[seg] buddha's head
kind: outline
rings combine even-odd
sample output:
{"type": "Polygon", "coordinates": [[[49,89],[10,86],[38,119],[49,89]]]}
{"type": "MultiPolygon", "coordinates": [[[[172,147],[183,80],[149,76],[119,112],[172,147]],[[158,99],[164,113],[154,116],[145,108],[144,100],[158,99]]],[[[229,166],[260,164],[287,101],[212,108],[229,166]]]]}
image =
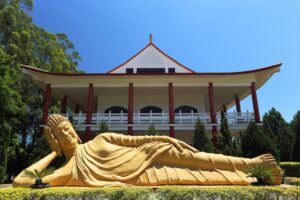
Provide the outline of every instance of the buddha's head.
{"type": "Polygon", "coordinates": [[[50,144],[52,149],[59,148],[63,151],[66,156],[74,151],[79,143],[81,143],[81,141],[79,137],[75,131],[72,125],[69,120],[65,117],[61,115],[57,114],[52,114],[48,119],[47,125],[45,128],[45,136],[47,137],[48,141],[50,144]]]}

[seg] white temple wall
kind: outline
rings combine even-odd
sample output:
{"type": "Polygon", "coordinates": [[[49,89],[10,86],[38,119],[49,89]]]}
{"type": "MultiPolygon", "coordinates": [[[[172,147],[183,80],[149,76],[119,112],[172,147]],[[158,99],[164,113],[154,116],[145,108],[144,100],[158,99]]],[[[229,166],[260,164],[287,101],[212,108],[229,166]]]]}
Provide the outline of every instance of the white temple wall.
{"type": "Polygon", "coordinates": [[[121,106],[127,109],[128,100],[128,96],[126,95],[118,94],[115,94],[111,95],[98,95],[98,110],[100,113],[104,113],[106,109],[111,107],[114,106],[121,106]]]}
{"type": "MultiPolygon", "coordinates": [[[[156,106],[160,108],[165,112],[169,112],[169,99],[168,94],[155,94],[157,95],[149,94],[134,94],[133,106],[134,106],[133,112],[136,113],[141,109],[147,106],[156,106]]],[[[99,95],[97,103],[97,109],[100,113],[104,113],[105,110],[113,106],[121,106],[127,109],[128,107],[128,96],[120,94],[115,94],[113,95],[99,95]]],[[[174,109],[180,106],[184,106],[186,105],[191,106],[195,108],[200,112],[205,112],[205,103],[203,94],[198,94],[184,95],[174,94],[174,109]]]]}

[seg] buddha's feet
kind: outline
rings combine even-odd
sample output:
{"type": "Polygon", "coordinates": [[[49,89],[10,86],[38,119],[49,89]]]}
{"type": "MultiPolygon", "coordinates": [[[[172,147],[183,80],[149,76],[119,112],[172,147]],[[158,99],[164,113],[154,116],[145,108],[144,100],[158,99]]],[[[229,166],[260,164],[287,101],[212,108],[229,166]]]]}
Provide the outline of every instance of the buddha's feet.
{"type": "Polygon", "coordinates": [[[267,166],[271,168],[272,169],[273,179],[272,184],[276,185],[280,185],[282,181],[283,173],[281,169],[278,165],[273,155],[269,154],[264,154],[259,156],[258,156],[252,159],[251,160],[251,165],[258,165],[267,166]]]}

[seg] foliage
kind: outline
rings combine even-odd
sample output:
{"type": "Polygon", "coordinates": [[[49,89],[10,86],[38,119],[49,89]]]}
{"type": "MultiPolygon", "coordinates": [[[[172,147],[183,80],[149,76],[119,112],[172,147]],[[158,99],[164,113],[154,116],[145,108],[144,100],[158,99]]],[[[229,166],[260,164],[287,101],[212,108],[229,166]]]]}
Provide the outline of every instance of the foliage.
{"type": "Polygon", "coordinates": [[[293,157],[293,161],[297,161],[300,162],[300,111],[298,111],[293,118],[293,120],[291,122],[291,126],[293,133],[294,131],[295,138],[294,147],[292,157],[293,157]]]}
{"type": "Polygon", "coordinates": [[[102,121],[100,125],[100,129],[98,133],[100,134],[101,133],[105,133],[109,132],[109,131],[108,127],[105,121],[102,121]]]}
{"type": "Polygon", "coordinates": [[[280,162],[280,166],[285,172],[285,176],[298,177],[300,177],[300,162],[280,162]]]}
{"type": "Polygon", "coordinates": [[[219,144],[218,148],[221,153],[226,155],[239,156],[240,156],[240,146],[237,138],[233,138],[229,129],[228,125],[228,121],[226,115],[227,110],[225,105],[223,105],[223,107],[221,111],[221,125],[220,132],[222,136],[219,139],[218,145],[219,144]]]}
{"type": "Polygon", "coordinates": [[[279,111],[278,111],[274,108],[271,109],[271,110],[266,113],[263,117],[263,127],[265,134],[269,136],[272,141],[272,142],[276,144],[280,154],[280,161],[290,161],[292,157],[292,153],[294,141],[294,137],[292,132],[290,130],[288,125],[284,119],[283,118],[279,111]]]}
{"type": "Polygon", "coordinates": [[[207,135],[204,125],[201,122],[199,118],[198,119],[195,125],[195,128],[193,136],[193,146],[200,151],[209,152],[213,152],[214,150],[213,145],[211,141],[207,135]]]}
{"type": "Polygon", "coordinates": [[[36,169],[33,170],[35,171],[25,170],[24,173],[27,177],[35,179],[40,178],[40,179],[44,177],[53,173],[55,169],[56,168],[51,167],[50,168],[46,168],[40,171],[39,171],[36,169]]]}
{"type": "Polygon", "coordinates": [[[266,185],[270,184],[273,180],[274,178],[272,172],[272,168],[268,166],[264,166],[257,165],[253,166],[249,166],[247,169],[247,172],[250,174],[249,177],[253,177],[257,179],[257,183],[260,185],[266,185]]]}
{"type": "Polygon", "coordinates": [[[255,122],[250,122],[245,132],[242,136],[241,140],[242,156],[245,157],[252,158],[261,155],[261,154],[270,153],[278,160],[279,154],[278,150],[277,150],[276,146],[268,136],[263,132],[262,128],[258,126],[255,122]]]}
{"type": "Polygon", "coordinates": [[[160,132],[156,130],[155,126],[152,122],[149,126],[148,130],[146,131],[146,135],[161,135],[161,133],[160,132]]]}
{"type": "Polygon", "coordinates": [[[16,156],[16,146],[18,146],[18,142],[16,133],[18,130],[17,128],[20,124],[17,117],[24,115],[22,110],[23,106],[20,97],[16,91],[12,89],[14,83],[12,78],[10,77],[11,71],[9,67],[9,58],[7,54],[3,50],[0,45],[0,115],[0,139],[1,137],[0,144],[0,182],[2,182],[6,177],[7,166],[10,159],[16,156]]]}
{"type": "Polygon", "coordinates": [[[296,185],[296,186],[300,186],[300,178],[296,177],[285,177],[285,184],[296,185]]]}
{"type": "Polygon", "coordinates": [[[46,199],[55,199],[59,200],[64,199],[72,199],[76,200],[87,199],[99,199],[122,200],[130,200],[137,199],[142,200],[155,199],[159,200],[184,199],[190,200],[195,199],[203,200],[210,199],[249,199],[300,199],[300,187],[291,187],[287,188],[283,187],[271,187],[259,186],[261,187],[250,186],[246,187],[242,186],[237,186],[233,187],[231,186],[209,187],[202,186],[198,187],[172,186],[163,186],[161,187],[141,187],[119,188],[76,188],[74,191],[74,188],[49,188],[37,190],[18,188],[6,188],[0,190],[0,195],[3,200],[14,199],[18,200],[27,199],[35,199],[39,200],[46,199]]]}
{"type": "MultiPolygon", "coordinates": [[[[0,124],[0,153],[1,157],[0,162],[0,182],[5,179],[9,179],[14,176],[33,161],[32,158],[37,159],[41,158],[42,154],[32,155],[33,151],[42,151],[46,146],[39,146],[39,140],[41,133],[39,128],[43,96],[42,91],[35,86],[30,78],[21,72],[20,64],[24,64],[39,67],[46,70],[58,72],[73,72],[77,73],[77,62],[80,58],[78,52],[74,51],[74,46],[65,34],[53,34],[34,24],[29,14],[33,9],[33,0],[7,0],[5,1],[0,1],[0,98],[1,109],[0,124]]],[[[58,110],[58,103],[52,100],[50,111],[58,110]]]]}

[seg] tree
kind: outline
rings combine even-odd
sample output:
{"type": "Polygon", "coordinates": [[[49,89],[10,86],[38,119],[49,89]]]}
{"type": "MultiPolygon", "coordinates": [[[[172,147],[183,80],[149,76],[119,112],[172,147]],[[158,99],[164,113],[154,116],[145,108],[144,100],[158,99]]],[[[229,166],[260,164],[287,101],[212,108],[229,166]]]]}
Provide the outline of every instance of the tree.
{"type": "Polygon", "coordinates": [[[151,123],[147,131],[146,130],[146,135],[161,135],[161,133],[157,131],[154,124],[152,123],[151,123]]]}
{"type": "Polygon", "coordinates": [[[0,158],[1,156],[0,163],[0,182],[4,181],[6,177],[7,167],[9,159],[15,155],[16,147],[16,136],[17,128],[20,124],[18,120],[18,117],[23,115],[22,110],[22,104],[20,95],[12,89],[13,81],[10,76],[11,71],[8,65],[9,57],[0,46],[0,139],[0,158]]]}
{"type": "Polygon", "coordinates": [[[105,121],[102,121],[100,125],[99,135],[100,133],[104,133],[109,132],[108,126],[107,125],[105,121]]]}
{"type": "Polygon", "coordinates": [[[221,125],[220,132],[222,136],[219,139],[218,145],[219,144],[218,148],[220,152],[226,155],[230,155],[235,156],[240,154],[240,149],[238,139],[236,138],[235,137],[233,141],[232,135],[230,129],[229,131],[228,123],[226,115],[227,110],[225,105],[223,105],[223,107],[221,111],[221,125]]]}
{"type": "MultiPolygon", "coordinates": [[[[9,179],[7,168],[12,175],[19,173],[20,169],[24,168],[35,159],[44,156],[43,153],[44,146],[39,146],[40,131],[40,119],[43,96],[41,90],[35,86],[30,78],[21,72],[20,64],[25,64],[39,67],[46,70],[58,72],[67,72],[82,73],[77,71],[77,62],[80,58],[78,52],[74,50],[74,46],[65,34],[53,34],[34,24],[29,13],[32,12],[33,4],[32,0],[8,0],[4,1],[0,1],[0,56],[1,84],[0,89],[1,103],[0,136],[2,140],[0,142],[0,152],[1,156],[0,167],[0,180],[4,172],[9,179]],[[33,156],[35,150],[40,153],[33,156]],[[20,141],[13,138],[21,137],[20,141]]],[[[49,110],[55,110],[57,107],[57,101],[53,101],[49,110]]]]}
{"type": "Polygon", "coordinates": [[[241,140],[242,156],[245,157],[252,158],[262,154],[269,153],[271,153],[276,159],[277,161],[279,158],[279,153],[277,148],[270,138],[270,137],[265,134],[264,133],[261,127],[257,126],[258,125],[254,122],[250,122],[245,132],[242,136],[241,140]]]}
{"type": "Polygon", "coordinates": [[[209,152],[214,152],[214,150],[213,145],[211,141],[207,135],[204,125],[201,122],[199,118],[198,119],[195,125],[195,128],[193,136],[193,146],[200,151],[209,152]]]}
{"type": "Polygon", "coordinates": [[[292,130],[295,135],[295,140],[294,144],[293,153],[292,155],[293,161],[300,161],[300,111],[298,111],[293,118],[293,120],[291,122],[291,126],[292,130]]]}
{"type": "Polygon", "coordinates": [[[273,108],[263,116],[263,127],[265,134],[269,136],[273,143],[275,143],[279,151],[280,155],[280,161],[290,161],[292,156],[292,152],[294,141],[294,137],[288,125],[284,119],[283,118],[279,111],[278,111],[274,108],[273,108]]]}
{"type": "Polygon", "coordinates": [[[221,110],[221,125],[220,132],[222,136],[220,139],[219,144],[220,147],[219,148],[222,153],[229,155],[231,154],[232,142],[232,140],[231,133],[228,127],[228,123],[226,115],[226,108],[223,104],[223,108],[221,110]]]}

